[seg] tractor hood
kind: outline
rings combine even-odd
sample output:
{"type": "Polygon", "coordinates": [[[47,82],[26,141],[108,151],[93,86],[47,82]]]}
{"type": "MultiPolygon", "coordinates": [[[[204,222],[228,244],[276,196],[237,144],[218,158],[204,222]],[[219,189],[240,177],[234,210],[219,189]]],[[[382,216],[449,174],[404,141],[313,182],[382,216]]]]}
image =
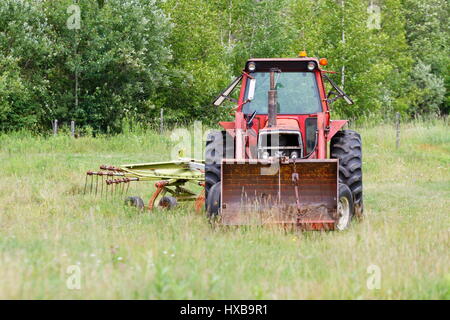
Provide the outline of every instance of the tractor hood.
{"type": "Polygon", "coordinates": [[[266,125],[262,130],[268,131],[275,130],[289,130],[298,131],[300,130],[298,121],[295,119],[277,119],[277,123],[275,127],[268,127],[267,123],[266,125]]]}
{"type": "Polygon", "coordinates": [[[258,158],[263,159],[267,159],[270,157],[281,157],[298,158],[303,156],[303,143],[301,134],[297,120],[293,119],[278,119],[276,126],[270,127],[267,126],[259,131],[258,146],[258,158]]]}

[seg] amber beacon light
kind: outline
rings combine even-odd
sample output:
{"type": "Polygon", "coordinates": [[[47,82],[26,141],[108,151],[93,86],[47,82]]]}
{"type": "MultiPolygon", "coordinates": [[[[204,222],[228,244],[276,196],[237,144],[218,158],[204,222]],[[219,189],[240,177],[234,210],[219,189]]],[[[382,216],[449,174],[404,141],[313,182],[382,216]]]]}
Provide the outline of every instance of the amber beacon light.
{"type": "Polygon", "coordinates": [[[328,65],[328,60],[326,58],[322,58],[319,60],[319,64],[322,66],[324,66],[328,65]]]}

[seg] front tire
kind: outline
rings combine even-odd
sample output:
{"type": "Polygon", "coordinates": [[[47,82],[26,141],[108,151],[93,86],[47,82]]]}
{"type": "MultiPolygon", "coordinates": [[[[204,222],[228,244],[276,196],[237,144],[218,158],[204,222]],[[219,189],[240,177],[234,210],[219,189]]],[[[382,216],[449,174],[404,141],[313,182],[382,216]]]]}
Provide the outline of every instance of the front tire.
{"type": "Polygon", "coordinates": [[[206,200],[207,215],[210,219],[215,217],[219,215],[220,210],[221,194],[221,182],[219,181],[210,188],[208,197],[206,200]]]}
{"type": "Polygon", "coordinates": [[[350,224],[354,214],[354,210],[353,197],[352,193],[350,189],[347,185],[340,183],[339,186],[339,195],[337,212],[338,216],[336,227],[340,232],[348,228],[350,224]]]}

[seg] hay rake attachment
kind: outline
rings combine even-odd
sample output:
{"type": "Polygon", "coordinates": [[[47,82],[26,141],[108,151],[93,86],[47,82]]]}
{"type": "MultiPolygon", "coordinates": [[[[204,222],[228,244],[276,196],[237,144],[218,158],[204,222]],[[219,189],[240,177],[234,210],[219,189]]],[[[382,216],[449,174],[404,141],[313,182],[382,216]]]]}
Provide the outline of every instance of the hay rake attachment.
{"type": "Polygon", "coordinates": [[[156,189],[150,198],[147,207],[148,211],[154,209],[156,200],[160,198],[159,206],[164,207],[170,207],[181,201],[195,201],[195,207],[197,211],[201,210],[204,203],[204,161],[200,160],[186,159],[182,159],[175,161],[133,164],[117,166],[105,165],[100,165],[100,171],[87,171],[85,180],[84,193],[108,197],[109,194],[112,197],[119,195],[126,195],[129,191],[130,183],[135,182],[146,181],[155,182],[156,189]],[[187,184],[203,187],[200,192],[188,188],[187,184]],[[166,193],[171,195],[165,198],[166,193]]]}

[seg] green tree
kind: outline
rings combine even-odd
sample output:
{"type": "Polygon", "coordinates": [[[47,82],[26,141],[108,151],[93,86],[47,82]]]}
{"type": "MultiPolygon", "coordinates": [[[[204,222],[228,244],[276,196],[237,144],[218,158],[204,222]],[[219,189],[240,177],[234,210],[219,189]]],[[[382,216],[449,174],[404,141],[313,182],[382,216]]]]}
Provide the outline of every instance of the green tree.
{"type": "Polygon", "coordinates": [[[289,31],[287,18],[288,12],[288,0],[220,0],[214,2],[217,9],[221,14],[221,19],[219,22],[221,26],[220,41],[222,46],[226,48],[227,58],[232,65],[235,76],[241,71],[246,60],[252,57],[284,57],[290,55],[289,49],[291,40],[289,35],[289,31]]]}
{"type": "Polygon", "coordinates": [[[355,100],[355,105],[349,106],[340,101],[333,107],[342,114],[356,118],[363,114],[368,113],[392,114],[394,110],[406,110],[409,105],[406,101],[409,91],[405,88],[409,78],[412,63],[405,34],[405,18],[401,9],[400,0],[369,1],[351,0],[309,0],[305,1],[292,1],[290,15],[292,29],[291,33],[296,35],[292,51],[301,49],[305,49],[311,56],[327,57],[330,63],[327,68],[338,72],[333,78],[355,100]],[[372,13],[380,15],[371,17],[372,13]]]}
{"type": "Polygon", "coordinates": [[[13,130],[26,127],[36,129],[43,125],[42,120],[49,109],[50,98],[48,92],[51,86],[49,79],[49,70],[59,49],[53,41],[53,32],[42,10],[41,3],[22,0],[4,0],[0,5],[0,113],[0,130],[13,130]]]}
{"type": "Polygon", "coordinates": [[[209,121],[226,114],[227,108],[205,109],[216,95],[240,72],[245,61],[251,57],[295,57],[300,50],[306,50],[310,56],[327,57],[330,64],[326,69],[337,71],[332,77],[355,100],[355,105],[349,106],[340,101],[332,107],[340,113],[353,118],[370,113],[391,115],[395,111],[412,114],[449,112],[450,58],[448,54],[450,34],[448,27],[449,3],[444,0],[172,0],[5,0],[0,3],[0,130],[13,130],[24,127],[40,130],[50,127],[50,121],[56,118],[64,123],[75,119],[79,125],[89,125],[100,131],[120,132],[124,119],[130,118],[147,123],[159,118],[160,108],[164,107],[166,120],[170,122],[186,122],[198,119],[209,121]],[[76,2],[81,8],[81,29],[69,29],[67,23],[70,13],[66,10],[76,2]],[[373,29],[368,23],[371,13],[369,5],[380,7],[380,25],[373,29]]]}
{"type": "Polygon", "coordinates": [[[212,100],[227,83],[231,78],[229,66],[225,58],[225,49],[220,42],[220,33],[219,14],[211,2],[206,0],[170,0],[164,3],[163,8],[169,17],[173,27],[169,40],[171,46],[173,58],[169,71],[171,85],[161,89],[160,94],[161,103],[167,111],[166,119],[171,122],[184,122],[197,119],[207,121],[215,110],[210,108],[206,114],[205,108],[209,106],[212,100]]]}
{"type": "Polygon", "coordinates": [[[305,49],[310,56],[327,57],[330,63],[328,68],[339,73],[331,76],[354,100],[355,104],[351,106],[338,102],[333,107],[341,113],[351,117],[356,117],[365,112],[372,112],[380,110],[382,105],[379,93],[386,75],[386,68],[377,58],[377,48],[374,42],[374,34],[367,26],[368,15],[366,3],[359,0],[321,0],[317,1],[310,0],[306,1],[293,1],[291,5],[291,23],[294,28],[299,31],[294,43],[293,50],[305,49]]]}
{"type": "Polygon", "coordinates": [[[57,35],[57,41],[64,49],[54,67],[55,77],[61,80],[66,76],[69,81],[59,81],[60,86],[51,93],[55,96],[53,109],[58,117],[66,120],[75,119],[81,124],[89,124],[102,131],[117,131],[121,129],[123,119],[128,117],[148,121],[152,114],[152,109],[157,100],[157,89],[168,84],[166,65],[171,57],[166,41],[170,31],[170,25],[166,17],[155,1],[135,0],[131,1],[117,0],[110,0],[99,6],[97,3],[88,1],[79,2],[81,10],[81,28],[77,30],[69,30],[65,24],[68,18],[67,7],[74,2],[70,0],[46,2],[46,13],[57,35]],[[75,91],[75,77],[78,77],[78,92],[75,91]],[[77,94],[79,102],[75,104],[77,94]]]}
{"type": "Polygon", "coordinates": [[[0,42],[1,62],[10,61],[17,70],[1,69],[0,74],[4,83],[1,90],[11,92],[2,98],[2,110],[8,110],[6,119],[17,119],[1,125],[3,129],[8,125],[13,128],[23,124],[48,127],[51,120],[56,118],[63,123],[74,119],[81,125],[90,125],[98,130],[107,131],[120,131],[123,119],[128,117],[149,121],[152,114],[152,108],[158,100],[157,92],[159,88],[168,86],[167,65],[171,58],[170,49],[166,42],[170,31],[170,24],[156,1],[138,0],[129,1],[121,0],[110,0],[101,4],[91,1],[78,1],[81,11],[81,29],[73,30],[68,28],[67,21],[70,15],[67,10],[75,1],[4,0],[0,6],[0,42]],[[26,99],[17,97],[21,90],[26,99]]]}
{"type": "MultiPolygon", "coordinates": [[[[410,99],[409,90],[410,74],[413,60],[409,51],[409,47],[406,38],[406,20],[402,10],[401,0],[384,0],[378,2],[381,20],[380,29],[372,29],[373,34],[372,39],[375,44],[375,53],[377,65],[384,69],[384,79],[382,79],[382,85],[379,89],[380,99],[382,106],[381,113],[391,115],[396,111],[400,111],[405,114],[410,107],[410,99]]],[[[377,2],[370,1],[372,4],[377,2]]]]}
{"type": "MultiPolygon", "coordinates": [[[[402,0],[404,13],[407,21],[406,26],[406,36],[415,65],[411,90],[414,99],[412,99],[411,112],[418,113],[436,111],[435,107],[437,102],[440,112],[447,114],[450,110],[447,100],[442,98],[441,85],[449,75],[450,71],[448,67],[450,63],[449,50],[450,50],[449,9],[450,11],[449,2],[445,0],[402,0]],[[426,74],[417,74],[417,72],[426,72],[426,74]],[[431,85],[431,87],[424,87],[424,85],[431,85]],[[429,106],[430,101],[434,102],[429,106]]],[[[450,90],[449,84],[447,80],[445,87],[447,92],[450,90]]]]}
{"type": "Polygon", "coordinates": [[[412,105],[415,109],[411,108],[411,112],[416,115],[419,114],[431,114],[429,113],[439,114],[441,105],[443,104],[446,92],[444,80],[443,78],[431,72],[431,66],[426,64],[419,59],[415,64],[412,74],[413,85],[412,90],[412,97],[411,101],[412,105]]]}

